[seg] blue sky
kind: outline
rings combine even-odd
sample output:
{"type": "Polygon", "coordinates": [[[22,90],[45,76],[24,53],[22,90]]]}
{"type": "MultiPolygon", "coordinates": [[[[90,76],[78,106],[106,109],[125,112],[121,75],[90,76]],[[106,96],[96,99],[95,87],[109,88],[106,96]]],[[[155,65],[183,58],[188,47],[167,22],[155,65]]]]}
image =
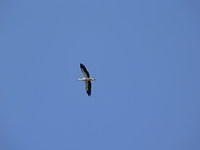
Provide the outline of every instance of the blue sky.
{"type": "Polygon", "coordinates": [[[200,71],[199,67],[200,61],[200,32],[199,1],[173,0],[164,1],[156,0],[127,0],[123,1],[117,0],[76,0],[72,1],[60,0],[36,0],[32,1],[24,0],[11,0],[0,2],[0,85],[0,150],[7,150],[127,150],[200,150],[200,126],[200,92],[200,71]],[[93,83],[92,96],[88,97],[85,92],[83,83],[76,79],[81,76],[79,63],[85,64],[90,71],[91,75],[98,79],[93,83]]]}

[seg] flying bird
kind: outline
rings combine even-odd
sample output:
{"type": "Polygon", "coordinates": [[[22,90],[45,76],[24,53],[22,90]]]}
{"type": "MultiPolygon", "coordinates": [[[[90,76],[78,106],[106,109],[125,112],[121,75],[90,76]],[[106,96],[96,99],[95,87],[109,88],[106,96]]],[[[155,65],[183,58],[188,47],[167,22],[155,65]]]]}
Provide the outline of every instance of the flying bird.
{"type": "Polygon", "coordinates": [[[82,78],[78,78],[78,80],[83,81],[85,81],[85,88],[88,95],[89,97],[91,94],[91,90],[92,86],[91,81],[97,80],[94,78],[90,77],[90,75],[88,71],[85,66],[86,65],[80,64],[80,68],[83,74],[83,77],[82,78]]]}

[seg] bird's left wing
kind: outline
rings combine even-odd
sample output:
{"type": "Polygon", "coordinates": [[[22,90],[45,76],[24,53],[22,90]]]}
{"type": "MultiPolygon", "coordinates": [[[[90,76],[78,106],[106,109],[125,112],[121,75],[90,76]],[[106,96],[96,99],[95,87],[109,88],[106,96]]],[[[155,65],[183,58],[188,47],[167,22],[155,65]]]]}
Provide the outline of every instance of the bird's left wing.
{"type": "Polygon", "coordinates": [[[85,88],[88,95],[89,97],[91,94],[91,90],[92,86],[91,81],[85,81],[85,88]]]}

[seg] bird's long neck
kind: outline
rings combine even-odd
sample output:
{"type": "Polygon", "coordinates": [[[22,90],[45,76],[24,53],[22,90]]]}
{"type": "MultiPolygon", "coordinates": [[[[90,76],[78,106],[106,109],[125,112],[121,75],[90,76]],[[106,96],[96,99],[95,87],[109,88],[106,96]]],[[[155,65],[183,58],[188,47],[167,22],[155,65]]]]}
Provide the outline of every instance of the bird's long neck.
{"type": "Polygon", "coordinates": [[[78,78],[79,81],[84,81],[84,78],[78,78]]]}

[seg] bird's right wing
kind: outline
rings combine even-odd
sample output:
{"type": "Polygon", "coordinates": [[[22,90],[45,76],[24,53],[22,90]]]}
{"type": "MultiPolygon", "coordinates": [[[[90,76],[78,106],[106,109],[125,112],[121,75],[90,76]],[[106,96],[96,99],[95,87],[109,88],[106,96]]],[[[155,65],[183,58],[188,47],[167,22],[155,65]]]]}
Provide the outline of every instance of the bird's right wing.
{"type": "Polygon", "coordinates": [[[80,67],[84,77],[85,77],[89,78],[90,76],[89,72],[88,71],[84,65],[82,64],[80,64],[80,67]]]}

